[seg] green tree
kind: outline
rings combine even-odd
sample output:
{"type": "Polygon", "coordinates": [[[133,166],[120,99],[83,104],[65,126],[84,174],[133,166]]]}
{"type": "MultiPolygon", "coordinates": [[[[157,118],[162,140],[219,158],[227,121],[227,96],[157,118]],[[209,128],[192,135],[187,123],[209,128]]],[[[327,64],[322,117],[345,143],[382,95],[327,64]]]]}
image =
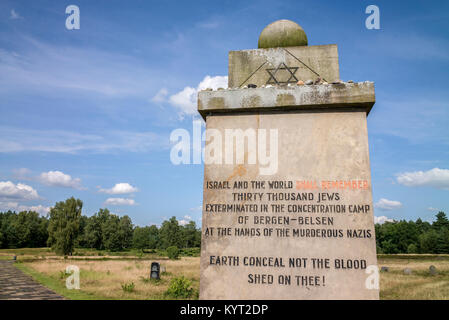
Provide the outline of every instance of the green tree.
{"type": "Polygon", "coordinates": [[[443,229],[449,229],[449,221],[445,213],[441,211],[436,215],[436,220],[432,225],[432,227],[439,231],[443,229]]]}
{"type": "Polygon", "coordinates": [[[166,249],[168,258],[172,260],[174,260],[178,259],[179,255],[179,251],[178,247],[174,246],[171,246],[166,249]]]}
{"type": "Polygon", "coordinates": [[[420,247],[420,253],[437,253],[439,239],[438,232],[435,230],[430,230],[420,235],[419,239],[420,247]]]}
{"type": "Polygon", "coordinates": [[[194,221],[190,221],[189,223],[182,227],[182,234],[183,246],[186,248],[198,247],[200,246],[201,238],[201,232],[198,230],[194,221]]]}
{"type": "Polygon", "coordinates": [[[418,233],[421,234],[428,231],[432,228],[432,225],[428,222],[423,222],[420,217],[416,220],[416,224],[418,231],[418,233]]]}
{"type": "Polygon", "coordinates": [[[54,207],[50,211],[50,216],[48,228],[48,235],[49,233],[48,243],[56,253],[65,255],[72,254],[76,239],[79,232],[79,226],[83,202],[81,200],[71,197],[65,201],[57,202],[54,207]]]}
{"type": "Polygon", "coordinates": [[[129,216],[125,215],[126,216],[121,217],[119,221],[119,236],[121,244],[121,249],[127,249],[132,247],[133,233],[133,225],[131,220],[129,216]]]}
{"type": "Polygon", "coordinates": [[[79,233],[76,242],[76,246],[85,248],[89,246],[88,245],[86,237],[86,227],[88,223],[89,219],[87,216],[81,216],[80,220],[80,224],[79,233]]]}
{"type": "Polygon", "coordinates": [[[118,251],[122,249],[121,241],[120,236],[120,226],[119,228],[120,219],[117,215],[111,214],[105,222],[101,224],[102,243],[103,243],[105,249],[112,251],[118,251]]]}
{"type": "Polygon", "coordinates": [[[150,227],[136,227],[133,232],[133,247],[137,249],[141,249],[142,250],[146,248],[149,248],[150,236],[150,227]]]}
{"type": "Polygon", "coordinates": [[[449,253],[449,229],[445,228],[440,228],[442,229],[438,231],[438,240],[436,248],[436,253],[443,254],[449,253]]]}
{"type": "Polygon", "coordinates": [[[415,254],[418,253],[418,246],[415,244],[413,243],[408,246],[407,253],[411,254],[415,254]]]}
{"type": "Polygon", "coordinates": [[[47,244],[48,236],[48,232],[49,220],[46,218],[48,217],[40,217],[40,220],[38,230],[38,236],[37,243],[36,247],[45,247],[47,244]]]}
{"type": "MultiPolygon", "coordinates": [[[[16,247],[38,247],[42,245],[42,241],[46,234],[42,229],[42,222],[40,217],[38,213],[33,211],[23,211],[16,215],[12,222],[12,227],[15,231],[15,235],[16,247]]],[[[44,228],[46,226],[45,221],[43,224],[44,228]]]]}
{"type": "Polygon", "coordinates": [[[148,248],[151,249],[156,249],[159,245],[160,241],[159,230],[156,225],[153,225],[149,227],[149,239],[148,248]]]}
{"type": "Polygon", "coordinates": [[[99,211],[92,216],[87,220],[84,233],[84,237],[86,245],[90,248],[95,248],[101,250],[105,248],[103,241],[102,227],[110,217],[110,213],[108,209],[99,209],[99,211]]]}
{"type": "Polygon", "coordinates": [[[399,221],[387,222],[381,225],[379,224],[375,225],[376,235],[376,241],[382,252],[389,254],[402,253],[407,253],[409,245],[413,244],[417,245],[419,237],[419,229],[414,221],[410,221],[408,222],[404,220],[399,221]]]}
{"type": "Polygon", "coordinates": [[[165,249],[171,246],[182,247],[182,233],[176,217],[173,216],[170,220],[163,222],[161,227],[159,231],[160,239],[160,248],[165,249]]]}
{"type": "Polygon", "coordinates": [[[5,248],[15,248],[15,242],[16,244],[15,237],[15,231],[12,226],[12,222],[13,222],[17,214],[9,210],[1,215],[1,223],[0,230],[3,236],[2,243],[2,247],[5,248]]]}

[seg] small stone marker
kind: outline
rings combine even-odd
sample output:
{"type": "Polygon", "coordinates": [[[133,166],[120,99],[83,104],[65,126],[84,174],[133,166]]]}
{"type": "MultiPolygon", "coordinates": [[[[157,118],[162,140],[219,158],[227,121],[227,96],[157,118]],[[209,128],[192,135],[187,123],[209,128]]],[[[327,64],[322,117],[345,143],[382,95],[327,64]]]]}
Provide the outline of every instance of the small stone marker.
{"type": "Polygon", "coordinates": [[[346,83],[340,82],[337,45],[307,46],[307,38],[303,29],[292,21],[280,20],[266,27],[259,38],[259,49],[229,52],[229,67],[228,90],[200,91],[198,95],[198,111],[206,122],[206,130],[200,285],[200,299],[379,299],[378,273],[372,199],[367,126],[367,116],[375,102],[374,86],[372,82],[346,83]],[[254,83],[258,88],[244,89],[254,83]]]}
{"type": "Polygon", "coordinates": [[[429,268],[429,272],[431,276],[432,275],[433,276],[438,274],[438,272],[435,266],[431,265],[429,268]]]}
{"type": "Polygon", "coordinates": [[[389,268],[385,266],[382,266],[380,271],[383,272],[388,272],[389,270],[389,268]]]}
{"type": "Polygon", "coordinates": [[[158,262],[154,262],[151,264],[150,277],[152,279],[160,279],[160,264],[158,262]]]}
{"type": "Polygon", "coordinates": [[[403,271],[404,274],[407,275],[411,275],[412,273],[412,269],[408,268],[405,268],[403,271]]]}

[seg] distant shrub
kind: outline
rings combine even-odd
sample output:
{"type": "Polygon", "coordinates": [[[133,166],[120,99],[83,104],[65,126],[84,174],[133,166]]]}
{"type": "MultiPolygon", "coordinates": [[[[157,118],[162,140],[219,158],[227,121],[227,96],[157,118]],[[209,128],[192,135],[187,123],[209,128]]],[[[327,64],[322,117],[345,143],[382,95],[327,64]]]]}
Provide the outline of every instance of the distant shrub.
{"type": "Polygon", "coordinates": [[[133,292],[135,288],[135,286],[134,282],[130,282],[132,283],[125,283],[121,285],[123,291],[126,292],[133,292]]]}
{"type": "Polygon", "coordinates": [[[151,283],[155,285],[159,285],[161,283],[161,279],[155,279],[148,277],[140,277],[141,281],[145,283],[151,283]]]}
{"type": "Polygon", "coordinates": [[[69,275],[67,275],[65,270],[61,271],[59,273],[59,277],[60,279],[64,279],[69,275]]]}
{"type": "Polygon", "coordinates": [[[200,256],[200,248],[198,247],[195,247],[191,248],[185,248],[181,249],[180,254],[180,255],[185,256],[196,257],[200,256]]]}
{"type": "Polygon", "coordinates": [[[407,252],[410,254],[414,254],[418,253],[418,247],[414,244],[410,244],[407,249],[407,252]]]}
{"type": "Polygon", "coordinates": [[[179,255],[179,249],[175,246],[171,246],[166,249],[168,258],[172,260],[174,260],[178,259],[179,255]]]}
{"type": "Polygon", "coordinates": [[[187,279],[183,276],[175,278],[173,278],[170,282],[170,284],[168,290],[167,288],[166,295],[173,298],[191,298],[194,293],[194,291],[192,287],[191,288],[192,283],[191,281],[187,279]]]}
{"type": "Polygon", "coordinates": [[[149,283],[151,280],[151,278],[147,277],[145,277],[141,276],[140,278],[142,282],[147,283],[149,283]]]}

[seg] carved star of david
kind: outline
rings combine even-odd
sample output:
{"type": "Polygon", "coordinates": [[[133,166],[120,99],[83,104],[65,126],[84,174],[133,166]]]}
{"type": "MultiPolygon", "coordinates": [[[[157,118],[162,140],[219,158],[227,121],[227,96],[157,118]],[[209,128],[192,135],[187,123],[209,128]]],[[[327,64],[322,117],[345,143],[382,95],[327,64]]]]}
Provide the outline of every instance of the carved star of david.
{"type": "Polygon", "coordinates": [[[286,63],[282,63],[276,68],[272,68],[266,69],[266,70],[270,76],[266,84],[283,84],[296,83],[299,81],[298,80],[295,76],[296,71],[300,68],[298,67],[289,67],[284,64],[286,63]],[[275,76],[278,70],[287,70],[290,74],[290,78],[286,81],[278,81],[275,76]]]}

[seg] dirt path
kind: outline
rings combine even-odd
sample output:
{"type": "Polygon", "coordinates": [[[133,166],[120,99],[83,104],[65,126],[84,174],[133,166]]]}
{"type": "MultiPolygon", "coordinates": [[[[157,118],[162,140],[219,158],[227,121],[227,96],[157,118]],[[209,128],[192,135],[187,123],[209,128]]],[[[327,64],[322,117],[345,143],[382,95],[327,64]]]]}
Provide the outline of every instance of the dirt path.
{"type": "Polygon", "coordinates": [[[17,268],[13,266],[13,262],[11,261],[0,260],[0,300],[62,300],[63,298],[52,291],[33,280],[30,276],[27,275],[17,268]]]}

